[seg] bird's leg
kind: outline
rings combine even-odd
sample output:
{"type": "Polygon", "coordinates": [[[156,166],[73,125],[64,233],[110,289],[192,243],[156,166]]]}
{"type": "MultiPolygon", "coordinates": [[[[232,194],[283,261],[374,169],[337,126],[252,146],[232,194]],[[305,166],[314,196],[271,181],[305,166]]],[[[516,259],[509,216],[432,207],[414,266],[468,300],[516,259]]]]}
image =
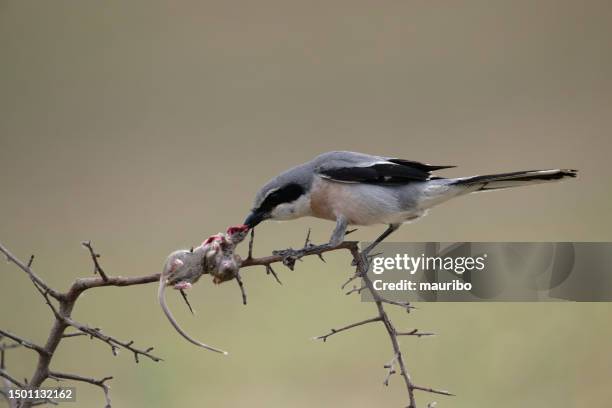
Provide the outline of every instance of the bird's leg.
{"type": "Polygon", "coordinates": [[[348,224],[348,221],[345,216],[339,215],[336,221],[336,226],[331,236],[329,243],[330,246],[336,246],[343,242],[348,224]]]}
{"type": "Polygon", "coordinates": [[[389,224],[386,230],[374,241],[369,245],[362,251],[362,255],[367,256],[371,251],[373,249],[381,242],[390,235],[397,230],[400,226],[400,224],[389,224]]]}

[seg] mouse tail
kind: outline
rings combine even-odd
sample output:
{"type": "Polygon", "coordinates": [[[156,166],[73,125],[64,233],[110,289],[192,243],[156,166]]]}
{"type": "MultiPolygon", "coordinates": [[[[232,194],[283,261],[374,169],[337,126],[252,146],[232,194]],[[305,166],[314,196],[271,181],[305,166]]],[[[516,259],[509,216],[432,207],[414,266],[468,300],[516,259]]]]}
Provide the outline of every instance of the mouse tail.
{"type": "Polygon", "coordinates": [[[158,292],[158,300],[163,311],[169,321],[178,333],[187,340],[191,343],[195,345],[206,349],[212,351],[226,355],[228,355],[228,352],[208,345],[198,341],[187,334],[180,326],[172,314],[168,307],[166,303],[165,296],[165,291],[166,285],[165,278],[164,274],[161,274],[158,292]]]}

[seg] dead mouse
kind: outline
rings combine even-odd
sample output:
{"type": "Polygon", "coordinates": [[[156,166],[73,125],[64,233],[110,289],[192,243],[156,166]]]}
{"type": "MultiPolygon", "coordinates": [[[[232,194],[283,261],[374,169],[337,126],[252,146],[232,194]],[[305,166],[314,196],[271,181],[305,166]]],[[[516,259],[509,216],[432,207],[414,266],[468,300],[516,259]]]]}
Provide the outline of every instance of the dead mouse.
{"type": "Polygon", "coordinates": [[[200,246],[191,250],[178,250],[169,255],[164,265],[163,271],[160,277],[160,282],[158,292],[158,300],[165,314],[174,328],[188,341],[200,347],[227,355],[227,352],[207,345],[192,338],[182,329],[170,311],[165,300],[165,288],[169,285],[178,290],[189,289],[204,274],[212,274],[213,282],[217,284],[237,277],[241,261],[239,256],[234,253],[235,248],[247,235],[249,228],[245,225],[227,228],[226,233],[220,233],[210,237],[200,246]]]}
{"type": "Polygon", "coordinates": [[[249,229],[246,225],[238,225],[227,229],[226,233],[219,233],[208,238],[202,245],[209,247],[206,258],[206,273],[213,275],[213,283],[218,284],[232,279],[236,277],[240,268],[241,260],[239,256],[234,252],[237,245],[245,239],[249,229]]]}
{"type": "Polygon", "coordinates": [[[165,263],[163,271],[160,276],[160,282],[158,292],[158,300],[163,311],[174,328],[186,339],[193,344],[206,349],[227,355],[227,352],[213,347],[194,339],[185,332],[180,326],[170,311],[166,303],[165,296],[165,287],[172,286],[176,289],[187,289],[201,277],[205,270],[206,252],[210,249],[203,245],[192,250],[178,250],[169,255],[165,263]]]}

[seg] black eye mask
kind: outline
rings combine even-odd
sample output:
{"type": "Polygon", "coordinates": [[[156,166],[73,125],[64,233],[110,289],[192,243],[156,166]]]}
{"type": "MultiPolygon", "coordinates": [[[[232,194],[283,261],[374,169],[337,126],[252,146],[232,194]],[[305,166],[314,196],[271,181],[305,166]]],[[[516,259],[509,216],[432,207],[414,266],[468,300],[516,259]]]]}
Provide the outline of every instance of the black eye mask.
{"type": "Polygon", "coordinates": [[[302,186],[293,183],[284,186],[268,195],[261,204],[257,210],[257,211],[266,213],[270,211],[280,204],[292,202],[296,200],[304,194],[304,190],[302,186]]]}

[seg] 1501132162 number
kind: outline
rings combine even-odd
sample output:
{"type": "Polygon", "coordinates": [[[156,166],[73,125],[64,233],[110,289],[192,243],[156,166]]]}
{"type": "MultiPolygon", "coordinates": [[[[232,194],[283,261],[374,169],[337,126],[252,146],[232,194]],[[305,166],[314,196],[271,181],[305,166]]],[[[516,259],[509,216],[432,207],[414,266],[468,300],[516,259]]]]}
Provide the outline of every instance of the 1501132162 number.
{"type": "Polygon", "coordinates": [[[55,400],[63,402],[72,402],[76,401],[76,393],[74,388],[70,388],[28,389],[11,388],[7,390],[7,395],[9,399],[19,400],[23,401],[27,400],[31,401],[48,400],[55,400]]]}

